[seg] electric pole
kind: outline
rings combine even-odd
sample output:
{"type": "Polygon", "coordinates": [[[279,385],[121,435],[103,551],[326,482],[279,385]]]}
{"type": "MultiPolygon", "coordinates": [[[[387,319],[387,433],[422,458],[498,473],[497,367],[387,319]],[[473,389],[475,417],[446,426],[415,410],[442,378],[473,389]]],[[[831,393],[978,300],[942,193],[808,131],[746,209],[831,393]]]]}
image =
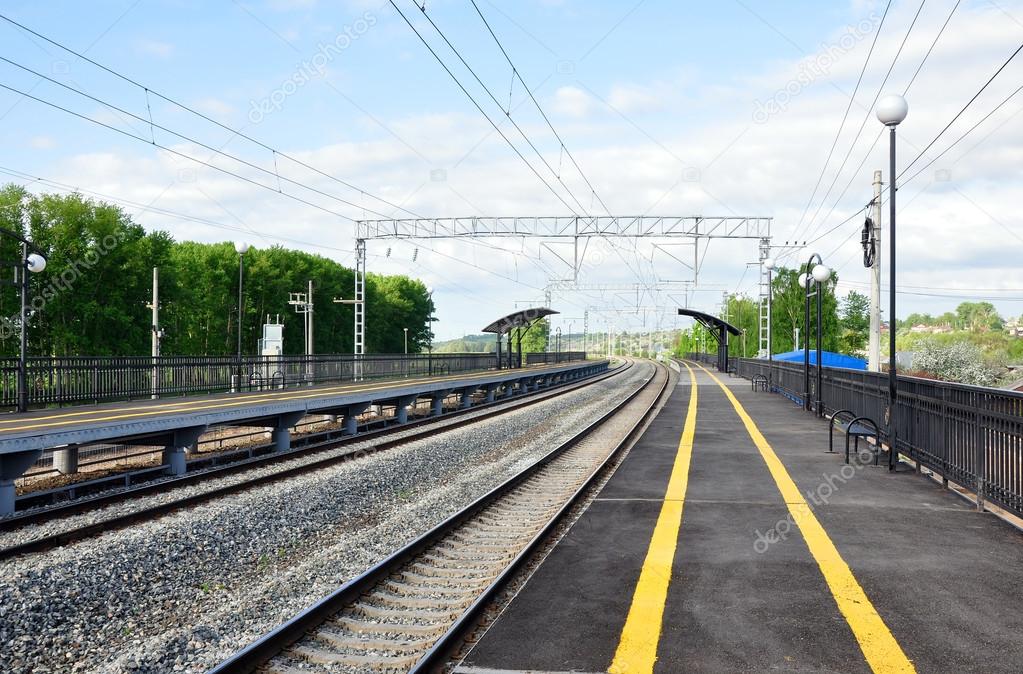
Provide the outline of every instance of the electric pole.
{"type": "Polygon", "coordinates": [[[868,370],[878,373],[881,369],[880,348],[880,329],[881,283],[881,212],[882,172],[878,170],[874,172],[872,212],[873,229],[871,233],[874,249],[871,273],[870,318],[870,326],[868,350],[868,370]]]}

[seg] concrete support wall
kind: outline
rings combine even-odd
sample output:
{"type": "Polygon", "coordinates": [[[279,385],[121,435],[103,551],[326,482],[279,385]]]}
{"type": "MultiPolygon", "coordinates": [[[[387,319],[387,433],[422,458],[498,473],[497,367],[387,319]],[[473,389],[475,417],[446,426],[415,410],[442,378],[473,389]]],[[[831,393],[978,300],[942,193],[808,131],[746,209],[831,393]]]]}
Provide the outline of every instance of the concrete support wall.
{"type": "Polygon", "coordinates": [[[8,515],[15,512],[16,493],[15,480],[23,475],[27,469],[41,457],[43,450],[27,450],[27,451],[11,453],[0,455],[0,515],[8,515]]]}
{"type": "Polygon", "coordinates": [[[79,449],[77,445],[70,445],[53,451],[53,464],[59,473],[64,475],[73,474],[78,472],[79,455],[79,449]]]}
{"type": "Polygon", "coordinates": [[[171,444],[164,449],[163,460],[167,467],[164,472],[169,475],[182,475],[187,471],[186,456],[186,451],[193,446],[207,429],[206,425],[184,428],[174,431],[171,444]]]}
{"type": "Polygon", "coordinates": [[[364,413],[370,407],[369,403],[349,406],[344,411],[344,420],[345,425],[344,432],[347,435],[356,435],[358,431],[358,416],[364,413]]]}
{"type": "Polygon", "coordinates": [[[415,394],[398,398],[396,402],[396,418],[399,423],[407,423],[408,419],[408,406],[414,403],[419,398],[415,394]]]}

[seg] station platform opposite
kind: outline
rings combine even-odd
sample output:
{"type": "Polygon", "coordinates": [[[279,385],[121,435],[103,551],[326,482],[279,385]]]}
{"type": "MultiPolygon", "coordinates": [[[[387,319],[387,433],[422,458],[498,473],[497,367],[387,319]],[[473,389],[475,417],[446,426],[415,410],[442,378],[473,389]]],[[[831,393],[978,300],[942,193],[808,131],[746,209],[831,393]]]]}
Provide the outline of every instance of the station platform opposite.
{"type": "Polygon", "coordinates": [[[683,370],[671,397],[604,488],[455,670],[462,674],[594,672],[1023,672],[1023,533],[990,513],[984,513],[927,477],[873,466],[870,455],[846,465],[842,454],[827,452],[827,426],[779,395],[752,391],[749,383],[691,365],[683,370]]]}

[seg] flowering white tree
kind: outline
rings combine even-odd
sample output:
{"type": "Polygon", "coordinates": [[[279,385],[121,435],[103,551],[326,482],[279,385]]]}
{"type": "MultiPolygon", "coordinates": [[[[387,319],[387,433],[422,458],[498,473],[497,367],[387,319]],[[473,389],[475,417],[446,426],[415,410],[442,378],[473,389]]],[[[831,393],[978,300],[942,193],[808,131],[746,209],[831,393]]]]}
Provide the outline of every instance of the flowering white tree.
{"type": "Polygon", "coordinates": [[[980,386],[992,386],[996,381],[997,377],[994,369],[985,362],[981,350],[976,346],[968,342],[962,341],[946,345],[942,345],[932,340],[921,342],[914,354],[913,368],[921,370],[939,379],[947,381],[980,386]]]}

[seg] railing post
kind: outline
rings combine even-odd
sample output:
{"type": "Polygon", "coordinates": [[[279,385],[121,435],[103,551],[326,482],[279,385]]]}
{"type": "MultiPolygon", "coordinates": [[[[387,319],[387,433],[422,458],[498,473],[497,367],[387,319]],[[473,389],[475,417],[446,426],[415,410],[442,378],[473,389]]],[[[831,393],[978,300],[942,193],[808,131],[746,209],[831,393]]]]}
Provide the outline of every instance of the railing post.
{"type": "MultiPolygon", "coordinates": [[[[982,413],[980,405],[980,400],[975,400],[975,448],[976,509],[982,512],[985,508],[986,470],[986,453],[984,450],[984,430],[981,417],[982,413]]],[[[982,395],[976,391],[971,394],[979,398],[982,395]]]]}

